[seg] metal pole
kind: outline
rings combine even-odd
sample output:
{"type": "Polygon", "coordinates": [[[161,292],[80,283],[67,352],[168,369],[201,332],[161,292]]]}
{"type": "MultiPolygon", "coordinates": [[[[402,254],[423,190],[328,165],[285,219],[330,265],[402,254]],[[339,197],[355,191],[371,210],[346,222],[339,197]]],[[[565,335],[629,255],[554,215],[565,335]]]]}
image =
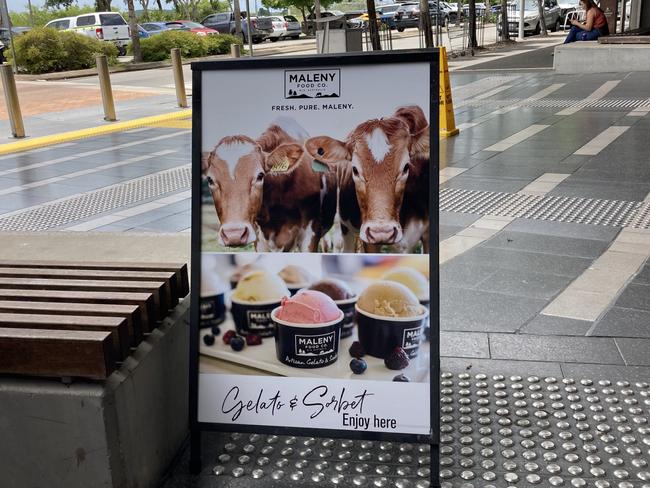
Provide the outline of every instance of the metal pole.
{"type": "Polygon", "coordinates": [[[174,77],[176,92],[178,106],[184,108],[188,108],[183,72],[183,68],[180,50],[179,48],[173,48],[171,51],[172,66],[174,77]]]}
{"type": "Polygon", "coordinates": [[[2,64],[0,67],[0,72],[2,80],[2,84],[4,89],[5,99],[13,137],[20,138],[25,137],[25,133],[22,116],[20,109],[15,80],[11,66],[7,64],[2,64]]]}
{"type": "Polygon", "coordinates": [[[621,23],[621,33],[625,32],[626,9],[626,4],[627,0],[622,0],[622,4],[621,23]]]}
{"type": "Polygon", "coordinates": [[[241,46],[238,44],[231,44],[231,57],[235,58],[239,58],[241,55],[241,46]]]}
{"type": "Polygon", "coordinates": [[[7,29],[8,35],[9,33],[10,47],[12,52],[13,60],[13,70],[15,74],[19,73],[17,72],[17,61],[14,43],[13,40],[13,35],[11,23],[8,9],[6,0],[0,0],[0,17],[2,28],[7,29]]]}
{"type": "Polygon", "coordinates": [[[28,6],[29,12],[30,24],[33,28],[34,26],[33,10],[31,0],[28,0],[28,6]]]}
{"type": "Polygon", "coordinates": [[[520,4],[519,20],[518,33],[518,40],[520,41],[524,41],[524,28],[525,6],[525,0],[520,0],[519,4],[520,4]]]}
{"type": "Polygon", "coordinates": [[[117,121],[114,103],[108,67],[107,57],[104,55],[98,55],[96,58],[96,63],[99,79],[104,112],[104,120],[109,121],[117,121]]]}
{"type": "Polygon", "coordinates": [[[253,52],[252,37],[252,28],[251,21],[250,8],[250,4],[249,0],[246,0],[247,17],[247,21],[248,35],[249,55],[251,58],[254,54],[253,52]]]}

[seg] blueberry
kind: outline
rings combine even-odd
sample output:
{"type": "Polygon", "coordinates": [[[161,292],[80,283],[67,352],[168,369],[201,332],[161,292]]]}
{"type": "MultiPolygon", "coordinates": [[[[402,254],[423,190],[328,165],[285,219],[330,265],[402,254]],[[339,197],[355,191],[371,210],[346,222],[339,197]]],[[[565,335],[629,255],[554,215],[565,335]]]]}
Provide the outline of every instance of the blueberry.
{"type": "Polygon", "coordinates": [[[356,374],[362,374],[366,371],[367,367],[367,364],[365,360],[355,358],[350,361],[350,367],[353,373],[356,374]]]}
{"type": "Polygon", "coordinates": [[[214,345],[215,341],[215,339],[214,335],[210,334],[207,334],[203,336],[203,340],[204,342],[207,346],[211,346],[214,345]]]}
{"type": "Polygon", "coordinates": [[[406,376],[403,374],[398,374],[400,375],[396,375],[393,379],[394,382],[410,382],[410,379],[406,376]]]}
{"type": "Polygon", "coordinates": [[[230,340],[230,344],[231,348],[235,351],[242,351],[245,345],[245,340],[240,336],[235,336],[230,340]]]}
{"type": "Polygon", "coordinates": [[[220,327],[215,325],[211,327],[211,331],[214,336],[219,336],[221,332],[220,327]]]}

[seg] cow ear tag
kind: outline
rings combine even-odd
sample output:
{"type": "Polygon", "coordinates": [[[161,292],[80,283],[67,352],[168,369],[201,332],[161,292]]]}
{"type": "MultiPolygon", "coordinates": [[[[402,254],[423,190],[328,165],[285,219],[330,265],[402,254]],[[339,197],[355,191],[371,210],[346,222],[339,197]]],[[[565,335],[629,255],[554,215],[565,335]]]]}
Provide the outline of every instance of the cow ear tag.
{"type": "Polygon", "coordinates": [[[284,157],[281,161],[277,162],[271,167],[270,172],[271,173],[283,173],[287,172],[289,168],[290,162],[288,157],[284,157]]]}
{"type": "Polygon", "coordinates": [[[327,172],[330,170],[329,169],[326,165],[319,161],[314,159],[313,161],[312,159],[312,169],[316,172],[327,172]]]}

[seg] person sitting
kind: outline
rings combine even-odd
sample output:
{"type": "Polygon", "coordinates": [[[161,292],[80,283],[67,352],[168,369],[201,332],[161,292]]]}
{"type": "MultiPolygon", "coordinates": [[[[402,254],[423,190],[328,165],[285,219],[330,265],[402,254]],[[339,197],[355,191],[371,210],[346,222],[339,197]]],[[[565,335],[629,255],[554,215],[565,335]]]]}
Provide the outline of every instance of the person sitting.
{"type": "Polygon", "coordinates": [[[593,0],[580,0],[580,7],[586,11],[586,20],[583,22],[573,19],[571,21],[572,27],[564,42],[565,44],[577,41],[591,41],[596,40],[601,36],[609,35],[608,23],[603,11],[595,4],[593,0]]]}

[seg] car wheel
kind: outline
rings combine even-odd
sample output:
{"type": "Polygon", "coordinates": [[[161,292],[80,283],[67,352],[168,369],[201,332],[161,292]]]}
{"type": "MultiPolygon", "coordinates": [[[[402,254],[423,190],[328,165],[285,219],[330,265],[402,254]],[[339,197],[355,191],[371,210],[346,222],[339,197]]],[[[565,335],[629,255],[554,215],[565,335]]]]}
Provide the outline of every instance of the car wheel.
{"type": "Polygon", "coordinates": [[[541,31],[541,22],[538,22],[533,32],[534,35],[539,35],[541,31]]]}
{"type": "Polygon", "coordinates": [[[400,32],[404,32],[405,29],[402,27],[397,27],[397,31],[400,32]]]}
{"type": "Polygon", "coordinates": [[[258,44],[262,42],[262,39],[257,38],[253,38],[252,43],[254,44],[258,44]]]}
{"type": "Polygon", "coordinates": [[[560,31],[562,25],[560,20],[559,17],[556,21],[555,25],[554,23],[554,27],[552,30],[552,32],[556,32],[560,31]]]}
{"type": "Polygon", "coordinates": [[[295,35],[297,36],[291,36],[291,39],[296,40],[300,39],[299,38],[299,35],[295,35]]]}
{"type": "Polygon", "coordinates": [[[122,46],[119,46],[118,49],[118,55],[120,56],[124,56],[126,55],[127,51],[126,47],[122,46]]]}
{"type": "Polygon", "coordinates": [[[272,42],[276,42],[280,39],[277,37],[273,37],[268,39],[272,42]]]}

